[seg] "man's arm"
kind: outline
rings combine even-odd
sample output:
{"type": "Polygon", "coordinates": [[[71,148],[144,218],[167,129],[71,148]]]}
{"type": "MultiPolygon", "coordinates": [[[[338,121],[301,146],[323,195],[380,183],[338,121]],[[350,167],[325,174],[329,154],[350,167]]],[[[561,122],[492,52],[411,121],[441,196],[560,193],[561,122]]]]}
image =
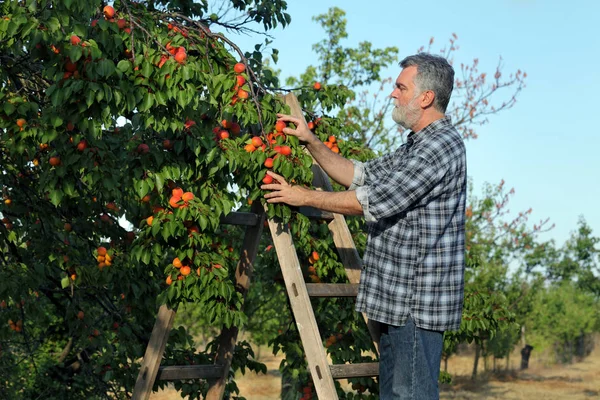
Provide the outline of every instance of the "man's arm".
{"type": "Polygon", "coordinates": [[[355,191],[332,192],[311,190],[300,186],[294,186],[290,185],[280,176],[268,170],[268,174],[274,177],[279,182],[260,186],[264,190],[273,190],[264,196],[269,203],[285,203],[292,206],[309,206],[323,210],[346,215],[363,215],[363,209],[356,196],[355,191]]]}
{"type": "Polygon", "coordinates": [[[288,115],[278,114],[279,120],[287,122],[291,122],[296,125],[296,129],[284,128],[283,133],[295,136],[305,143],[307,148],[316,161],[331,178],[347,188],[352,184],[354,173],[354,164],[350,161],[339,155],[334,153],[311,132],[303,118],[298,118],[288,115]]]}

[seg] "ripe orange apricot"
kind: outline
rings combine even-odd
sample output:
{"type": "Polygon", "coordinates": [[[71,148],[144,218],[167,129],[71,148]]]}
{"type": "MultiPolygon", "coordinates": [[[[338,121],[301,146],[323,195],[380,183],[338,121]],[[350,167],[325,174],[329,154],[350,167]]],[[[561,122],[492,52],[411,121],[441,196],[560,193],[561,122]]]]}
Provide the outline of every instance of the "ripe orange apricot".
{"type": "Polygon", "coordinates": [[[188,266],[182,266],[180,270],[181,274],[181,275],[186,276],[190,274],[191,270],[192,269],[188,266]]]}
{"type": "Polygon", "coordinates": [[[286,127],[286,123],[285,122],[280,120],[281,121],[277,121],[275,125],[275,130],[278,132],[283,132],[283,129],[286,127]]]}
{"type": "Polygon", "coordinates": [[[285,156],[290,155],[292,151],[290,147],[288,146],[281,146],[281,148],[280,153],[285,156]]]}
{"type": "Polygon", "coordinates": [[[170,286],[172,283],[173,282],[171,276],[167,276],[166,280],[166,284],[170,286]]]}
{"type": "Polygon", "coordinates": [[[16,121],[17,126],[19,126],[19,128],[24,128],[22,127],[26,124],[26,120],[22,118],[18,119],[16,121]]]}
{"type": "Polygon", "coordinates": [[[174,208],[178,208],[181,206],[177,203],[180,201],[181,201],[181,197],[177,196],[172,196],[169,201],[170,206],[174,208]]]}
{"type": "Polygon", "coordinates": [[[270,158],[270,157],[265,160],[264,165],[267,168],[272,168],[273,166],[273,158],[270,158]]]}
{"type": "Polygon", "coordinates": [[[244,148],[246,152],[252,152],[256,150],[256,147],[255,146],[251,144],[246,144],[244,148]]]}
{"type": "Polygon", "coordinates": [[[114,17],[115,15],[115,11],[113,7],[108,5],[104,7],[103,12],[104,15],[106,19],[109,19],[114,17]]]}
{"type": "Polygon", "coordinates": [[[173,260],[173,262],[172,263],[175,268],[181,268],[182,266],[181,260],[177,257],[173,260]]]}
{"type": "Polygon", "coordinates": [[[81,41],[81,39],[76,35],[71,35],[70,39],[70,43],[75,46],[76,45],[78,45],[81,41]]]}
{"type": "Polygon", "coordinates": [[[262,146],[263,143],[261,138],[257,136],[256,136],[251,139],[251,144],[257,148],[261,146],[262,146]]]}
{"type": "Polygon", "coordinates": [[[105,247],[101,246],[99,248],[98,246],[97,252],[99,256],[106,256],[107,252],[107,249],[105,247]]]}
{"type": "Polygon", "coordinates": [[[319,91],[321,88],[321,84],[319,82],[315,82],[313,85],[314,90],[319,91]]]}
{"type": "Polygon", "coordinates": [[[187,202],[194,199],[194,194],[191,192],[185,192],[182,197],[182,200],[186,202],[187,202]]]}
{"type": "Polygon", "coordinates": [[[56,156],[54,156],[49,159],[50,166],[56,166],[60,165],[61,162],[60,157],[56,156]]]}
{"type": "Polygon", "coordinates": [[[265,184],[271,184],[273,181],[273,177],[269,175],[267,175],[263,178],[262,182],[265,184]]]}
{"type": "Polygon", "coordinates": [[[176,197],[182,197],[184,192],[182,188],[177,187],[177,188],[172,189],[172,195],[176,197]]]}
{"type": "Polygon", "coordinates": [[[150,226],[152,225],[154,217],[153,216],[149,216],[146,220],[146,223],[150,226]]]}
{"type": "Polygon", "coordinates": [[[221,130],[219,133],[219,138],[221,139],[225,139],[229,138],[229,132],[226,130],[221,130]]]}
{"type": "Polygon", "coordinates": [[[187,55],[185,49],[182,47],[180,47],[174,57],[177,62],[181,64],[184,63],[187,57],[187,55]]]}
{"type": "Polygon", "coordinates": [[[237,92],[237,97],[240,99],[247,99],[249,96],[248,92],[242,89],[239,89],[237,92]]]}
{"type": "Polygon", "coordinates": [[[246,68],[244,64],[242,63],[236,63],[234,66],[234,71],[238,74],[242,73],[245,69],[246,68]]]}
{"type": "Polygon", "coordinates": [[[315,261],[319,260],[319,256],[318,252],[314,251],[312,252],[312,256],[315,261]]]}

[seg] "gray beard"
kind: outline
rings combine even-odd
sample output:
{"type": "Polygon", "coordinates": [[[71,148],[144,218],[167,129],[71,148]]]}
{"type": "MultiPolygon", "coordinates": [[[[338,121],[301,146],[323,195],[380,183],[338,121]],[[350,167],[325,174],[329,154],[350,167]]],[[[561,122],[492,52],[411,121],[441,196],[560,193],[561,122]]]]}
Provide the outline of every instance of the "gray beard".
{"type": "Polygon", "coordinates": [[[394,121],[405,129],[412,129],[418,121],[419,117],[417,108],[412,106],[412,101],[406,106],[394,107],[392,114],[392,118],[394,121]]]}

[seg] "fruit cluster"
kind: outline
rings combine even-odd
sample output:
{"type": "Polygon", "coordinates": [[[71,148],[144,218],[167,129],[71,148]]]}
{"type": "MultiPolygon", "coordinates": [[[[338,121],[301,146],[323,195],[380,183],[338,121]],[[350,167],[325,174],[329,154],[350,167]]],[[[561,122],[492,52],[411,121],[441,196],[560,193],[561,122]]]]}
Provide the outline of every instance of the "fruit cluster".
{"type": "Polygon", "coordinates": [[[339,153],[340,151],[338,146],[337,141],[335,136],[331,135],[332,136],[329,136],[327,141],[324,142],[325,145],[335,153],[339,153]]]}
{"type": "MultiPolygon", "coordinates": [[[[179,257],[175,257],[172,262],[172,266],[177,270],[177,280],[184,280],[187,276],[191,274],[192,270],[191,266],[191,260],[186,258],[183,262],[179,257]]],[[[165,280],[166,284],[169,286],[173,283],[173,279],[172,274],[169,273],[165,280]]],[[[217,269],[222,268],[221,264],[215,264],[209,269],[217,269]]],[[[197,267],[196,272],[197,276],[200,276],[201,272],[201,267],[197,267]]]]}
{"type": "Polygon", "coordinates": [[[309,255],[308,261],[310,265],[308,268],[308,276],[312,283],[320,283],[321,281],[319,277],[316,273],[316,269],[314,265],[314,263],[320,259],[318,252],[314,251],[313,251],[310,256],[309,255]]]}
{"type": "Polygon", "coordinates": [[[174,209],[179,208],[184,208],[188,207],[188,202],[194,199],[194,194],[190,192],[186,192],[184,193],[183,189],[179,188],[174,188],[172,191],[172,195],[169,201],[169,205],[174,209]],[[183,204],[181,203],[183,200],[183,204]]]}
{"type": "Polygon", "coordinates": [[[241,128],[239,124],[225,119],[221,121],[219,126],[213,128],[213,132],[215,135],[215,141],[217,141],[230,138],[231,135],[237,135],[241,132],[241,128]]]}
{"type": "Polygon", "coordinates": [[[97,248],[97,257],[98,267],[101,271],[104,267],[109,266],[112,264],[112,258],[105,247],[101,246],[97,248]]]}

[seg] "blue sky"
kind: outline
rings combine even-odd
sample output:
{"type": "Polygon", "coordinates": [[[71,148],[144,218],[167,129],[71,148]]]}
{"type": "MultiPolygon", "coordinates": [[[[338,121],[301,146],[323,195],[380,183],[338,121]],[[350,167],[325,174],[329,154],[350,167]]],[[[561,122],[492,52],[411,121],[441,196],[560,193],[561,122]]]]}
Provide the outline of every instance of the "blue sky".
{"type": "MultiPolygon", "coordinates": [[[[271,32],[276,38],[272,46],[280,50],[277,67],[282,71],[282,77],[297,76],[309,65],[318,63],[310,47],[323,38],[323,31],[311,18],[336,5],[346,12],[348,36],[344,46],[352,46],[362,41],[371,41],[376,48],[398,46],[400,58],[412,54],[432,37],[436,40],[431,50],[438,51],[454,32],[458,35],[459,51],[454,55],[455,66],[480,59],[480,72],[493,73],[501,55],[505,74],[520,69],[528,73],[527,86],[521,93],[514,108],[490,117],[488,124],[478,128],[479,139],[467,142],[469,176],[473,179],[474,194],[480,193],[483,182],[497,183],[502,179],[516,191],[510,202],[510,209],[514,214],[532,207],[531,224],[549,217],[556,227],[541,239],[555,239],[560,246],[576,227],[579,216],[583,214],[596,236],[600,236],[600,215],[598,200],[600,196],[600,130],[593,117],[600,85],[600,25],[597,20],[600,13],[600,1],[521,0],[408,2],[403,0],[377,1],[288,0],[288,11],[292,17],[291,26],[271,32]]],[[[246,51],[259,41],[254,37],[235,37],[235,41],[246,51]]],[[[395,66],[384,73],[384,77],[396,77],[400,69],[395,66]]]]}

